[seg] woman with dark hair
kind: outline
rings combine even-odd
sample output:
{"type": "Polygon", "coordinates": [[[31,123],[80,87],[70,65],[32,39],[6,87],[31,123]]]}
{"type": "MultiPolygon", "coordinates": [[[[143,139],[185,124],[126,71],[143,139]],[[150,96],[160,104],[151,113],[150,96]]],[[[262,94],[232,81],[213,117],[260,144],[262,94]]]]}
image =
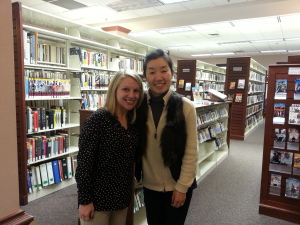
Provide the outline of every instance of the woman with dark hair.
{"type": "Polygon", "coordinates": [[[140,108],[137,110],[137,121],[140,131],[140,146],[137,158],[136,169],[136,177],[138,181],[142,178],[147,219],[148,225],[183,225],[187,214],[192,195],[193,189],[197,186],[195,178],[196,174],[198,151],[196,117],[196,111],[193,102],[170,89],[172,77],[174,73],[172,60],[162,49],[156,49],[146,55],[144,60],[143,71],[145,77],[149,85],[149,89],[140,108]]]}
{"type": "Polygon", "coordinates": [[[136,109],[140,104],[143,98],[143,88],[141,78],[136,74],[127,70],[117,72],[110,83],[108,90],[107,97],[104,107],[99,109],[92,114],[85,122],[79,138],[79,151],[77,159],[78,164],[75,176],[78,189],[78,195],[79,213],[81,224],[98,225],[122,225],[126,223],[127,209],[131,201],[133,192],[132,186],[133,182],[134,157],[138,146],[138,131],[134,124],[136,117],[136,109]]]}

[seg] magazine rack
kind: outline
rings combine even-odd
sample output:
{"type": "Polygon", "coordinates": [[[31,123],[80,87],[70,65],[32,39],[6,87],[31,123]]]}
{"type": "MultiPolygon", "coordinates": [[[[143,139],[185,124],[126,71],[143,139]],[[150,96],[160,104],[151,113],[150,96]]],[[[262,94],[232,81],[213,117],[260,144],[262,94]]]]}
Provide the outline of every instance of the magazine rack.
{"type": "Polygon", "coordinates": [[[300,223],[300,195],[299,191],[300,185],[300,168],[299,128],[300,122],[297,118],[300,102],[297,98],[298,93],[296,92],[297,80],[300,79],[300,61],[295,60],[297,63],[290,63],[295,57],[289,57],[289,64],[269,65],[268,96],[268,101],[266,109],[266,115],[263,159],[259,213],[262,214],[297,223],[300,223]],[[297,107],[292,107],[294,103],[297,107]],[[294,121],[292,117],[296,117],[294,121]]]}

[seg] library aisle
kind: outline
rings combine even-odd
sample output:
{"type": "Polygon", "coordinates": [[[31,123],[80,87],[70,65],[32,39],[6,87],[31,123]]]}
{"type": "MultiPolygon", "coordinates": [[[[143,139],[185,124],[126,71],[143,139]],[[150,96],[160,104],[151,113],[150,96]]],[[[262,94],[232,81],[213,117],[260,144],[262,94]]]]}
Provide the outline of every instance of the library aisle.
{"type": "MultiPolygon", "coordinates": [[[[195,189],[189,212],[186,221],[186,225],[218,225],[222,224],[231,225],[250,225],[254,224],[267,225],[273,224],[280,225],[292,225],[293,223],[258,214],[261,176],[262,158],[264,131],[264,123],[261,123],[244,141],[238,140],[231,140],[229,156],[199,184],[197,189],[195,189]]],[[[77,203],[76,184],[31,202],[27,205],[22,207],[25,211],[35,217],[35,222],[42,225],[72,225],[77,224],[77,203]]]]}

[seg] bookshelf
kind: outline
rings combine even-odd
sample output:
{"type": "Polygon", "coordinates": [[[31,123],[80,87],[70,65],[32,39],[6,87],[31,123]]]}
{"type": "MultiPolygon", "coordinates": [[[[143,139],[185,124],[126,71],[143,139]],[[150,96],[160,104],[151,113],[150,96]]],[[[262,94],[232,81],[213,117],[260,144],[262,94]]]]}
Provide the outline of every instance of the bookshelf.
{"type": "Polygon", "coordinates": [[[210,99],[209,95],[205,92],[211,89],[216,90],[220,92],[224,92],[225,81],[225,77],[226,69],[207,63],[197,60],[177,60],[177,75],[176,92],[185,96],[190,96],[191,100],[193,98],[192,91],[191,87],[199,87],[199,92],[202,93],[201,96],[204,99],[210,99]],[[179,84],[182,82],[183,80],[183,84],[179,84]]]}
{"type": "Polygon", "coordinates": [[[118,69],[132,69],[141,74],[141,68],[142,59],[146,53],[154,48],[132,40],[105,32],[94,28],[57,17],[23,6],[19,3],[13,3],[14,40],[15,52],[15,70],[16,92],[18,150],[19,185],[20,205],[25,205],[29,202],[75,183],[74,176],[67,179],[57,184],[50,185],[32,193],[28,193],[27,169],[68,157],[72,158],[73,175],[76,168],[76,157],[78,150],[78,136],[80,132],[80,118],[79,109],[95,110],[101,106],[105,100],[105,96],[110,78],[118,69]],[[48,138],[63,132],[68,133],[67,150],[50,156],[42,156],[36,160],[29,160],[27,138],[33,136],[44,136],[48,138]],[[35,129],[28,129],[27,123],[29,118],[28,108],[34,109],[38,108],[48,110],[55,108],[61,111],[59,123],[55,127],[48,126],[35,129]]]}
{"type": "Polygon", "coordinates": [[[196,179],[198,184],[212,171],[229,155],[230,138],[231,110],[231,102],[215,102],[211,105],[206,105],[196,106],[197,118],[198,140],[199,148],[198,163],[196,179]]]}
{"type": "Polygon", "coordinates": [[[259,208],[259,213],[296,223],[300,223],[300,197],[299,193],[300,185],[299,160],[300,153],[299,146],[299,122],[297,118],[297,111],[300,101],[298,97],[299,91],[297,88],[298,81],[300,78],[300,63],[299,56],[290,56],[287,64],[269,65],[268,88],[268,103],[266,109],[265,129],[263,155],[260,201],[259,208]],[[292,107],[292,104],[297,104],[297,107],[292,107]],[[283,81],[286,85],[282,85],[283,81]],[[295,120],[291,119],[295,116],[295,120]]]}
{"type": "Polygon", "coordinates": [[[267,69],[250,57],[243,57],[239,58],[227,58],[225,94],[227,95],[228,99],[232,99],[232,122],[230,134],[230,138],[233,139],[244,140],[248,134],[256,128],[259,123],[263,121],[263,115],[265,96],[265,82],[267,69]]]}

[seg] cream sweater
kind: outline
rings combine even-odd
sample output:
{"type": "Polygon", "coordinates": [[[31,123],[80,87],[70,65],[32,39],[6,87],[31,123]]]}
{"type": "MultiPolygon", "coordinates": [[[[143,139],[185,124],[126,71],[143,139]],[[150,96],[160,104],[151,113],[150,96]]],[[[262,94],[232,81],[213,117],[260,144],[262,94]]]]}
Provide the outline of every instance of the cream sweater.
{"type": "MultiPolygon", "coordinates": [[[[197,162],[198,158],[198,150],[196,116],[196,111],[193,102],[184,97],[183,100],[183,112],[186,119],[186,123],[187,137],[185,153],[183,157],[180,176],[177,183],[172,177],[169,167],[164,165],[160,146],[160,139],[162,131],[166,123],[166,115],[167,113],[166,106],[172,92],[170,91],[163,97],[165,105],[156,130],[150,105],[148,105],[148,117],[147,121],[148,131],[148,139],[146,148],[146,152],[142,159],[143,171],[143,186],[154,191],[173,191],[175,189],[180,192],[185,193],[192,184],[196,175],[197,162]]],[[[148,102],[150,98],[149,92],[147,95],[148,102]]]]}

